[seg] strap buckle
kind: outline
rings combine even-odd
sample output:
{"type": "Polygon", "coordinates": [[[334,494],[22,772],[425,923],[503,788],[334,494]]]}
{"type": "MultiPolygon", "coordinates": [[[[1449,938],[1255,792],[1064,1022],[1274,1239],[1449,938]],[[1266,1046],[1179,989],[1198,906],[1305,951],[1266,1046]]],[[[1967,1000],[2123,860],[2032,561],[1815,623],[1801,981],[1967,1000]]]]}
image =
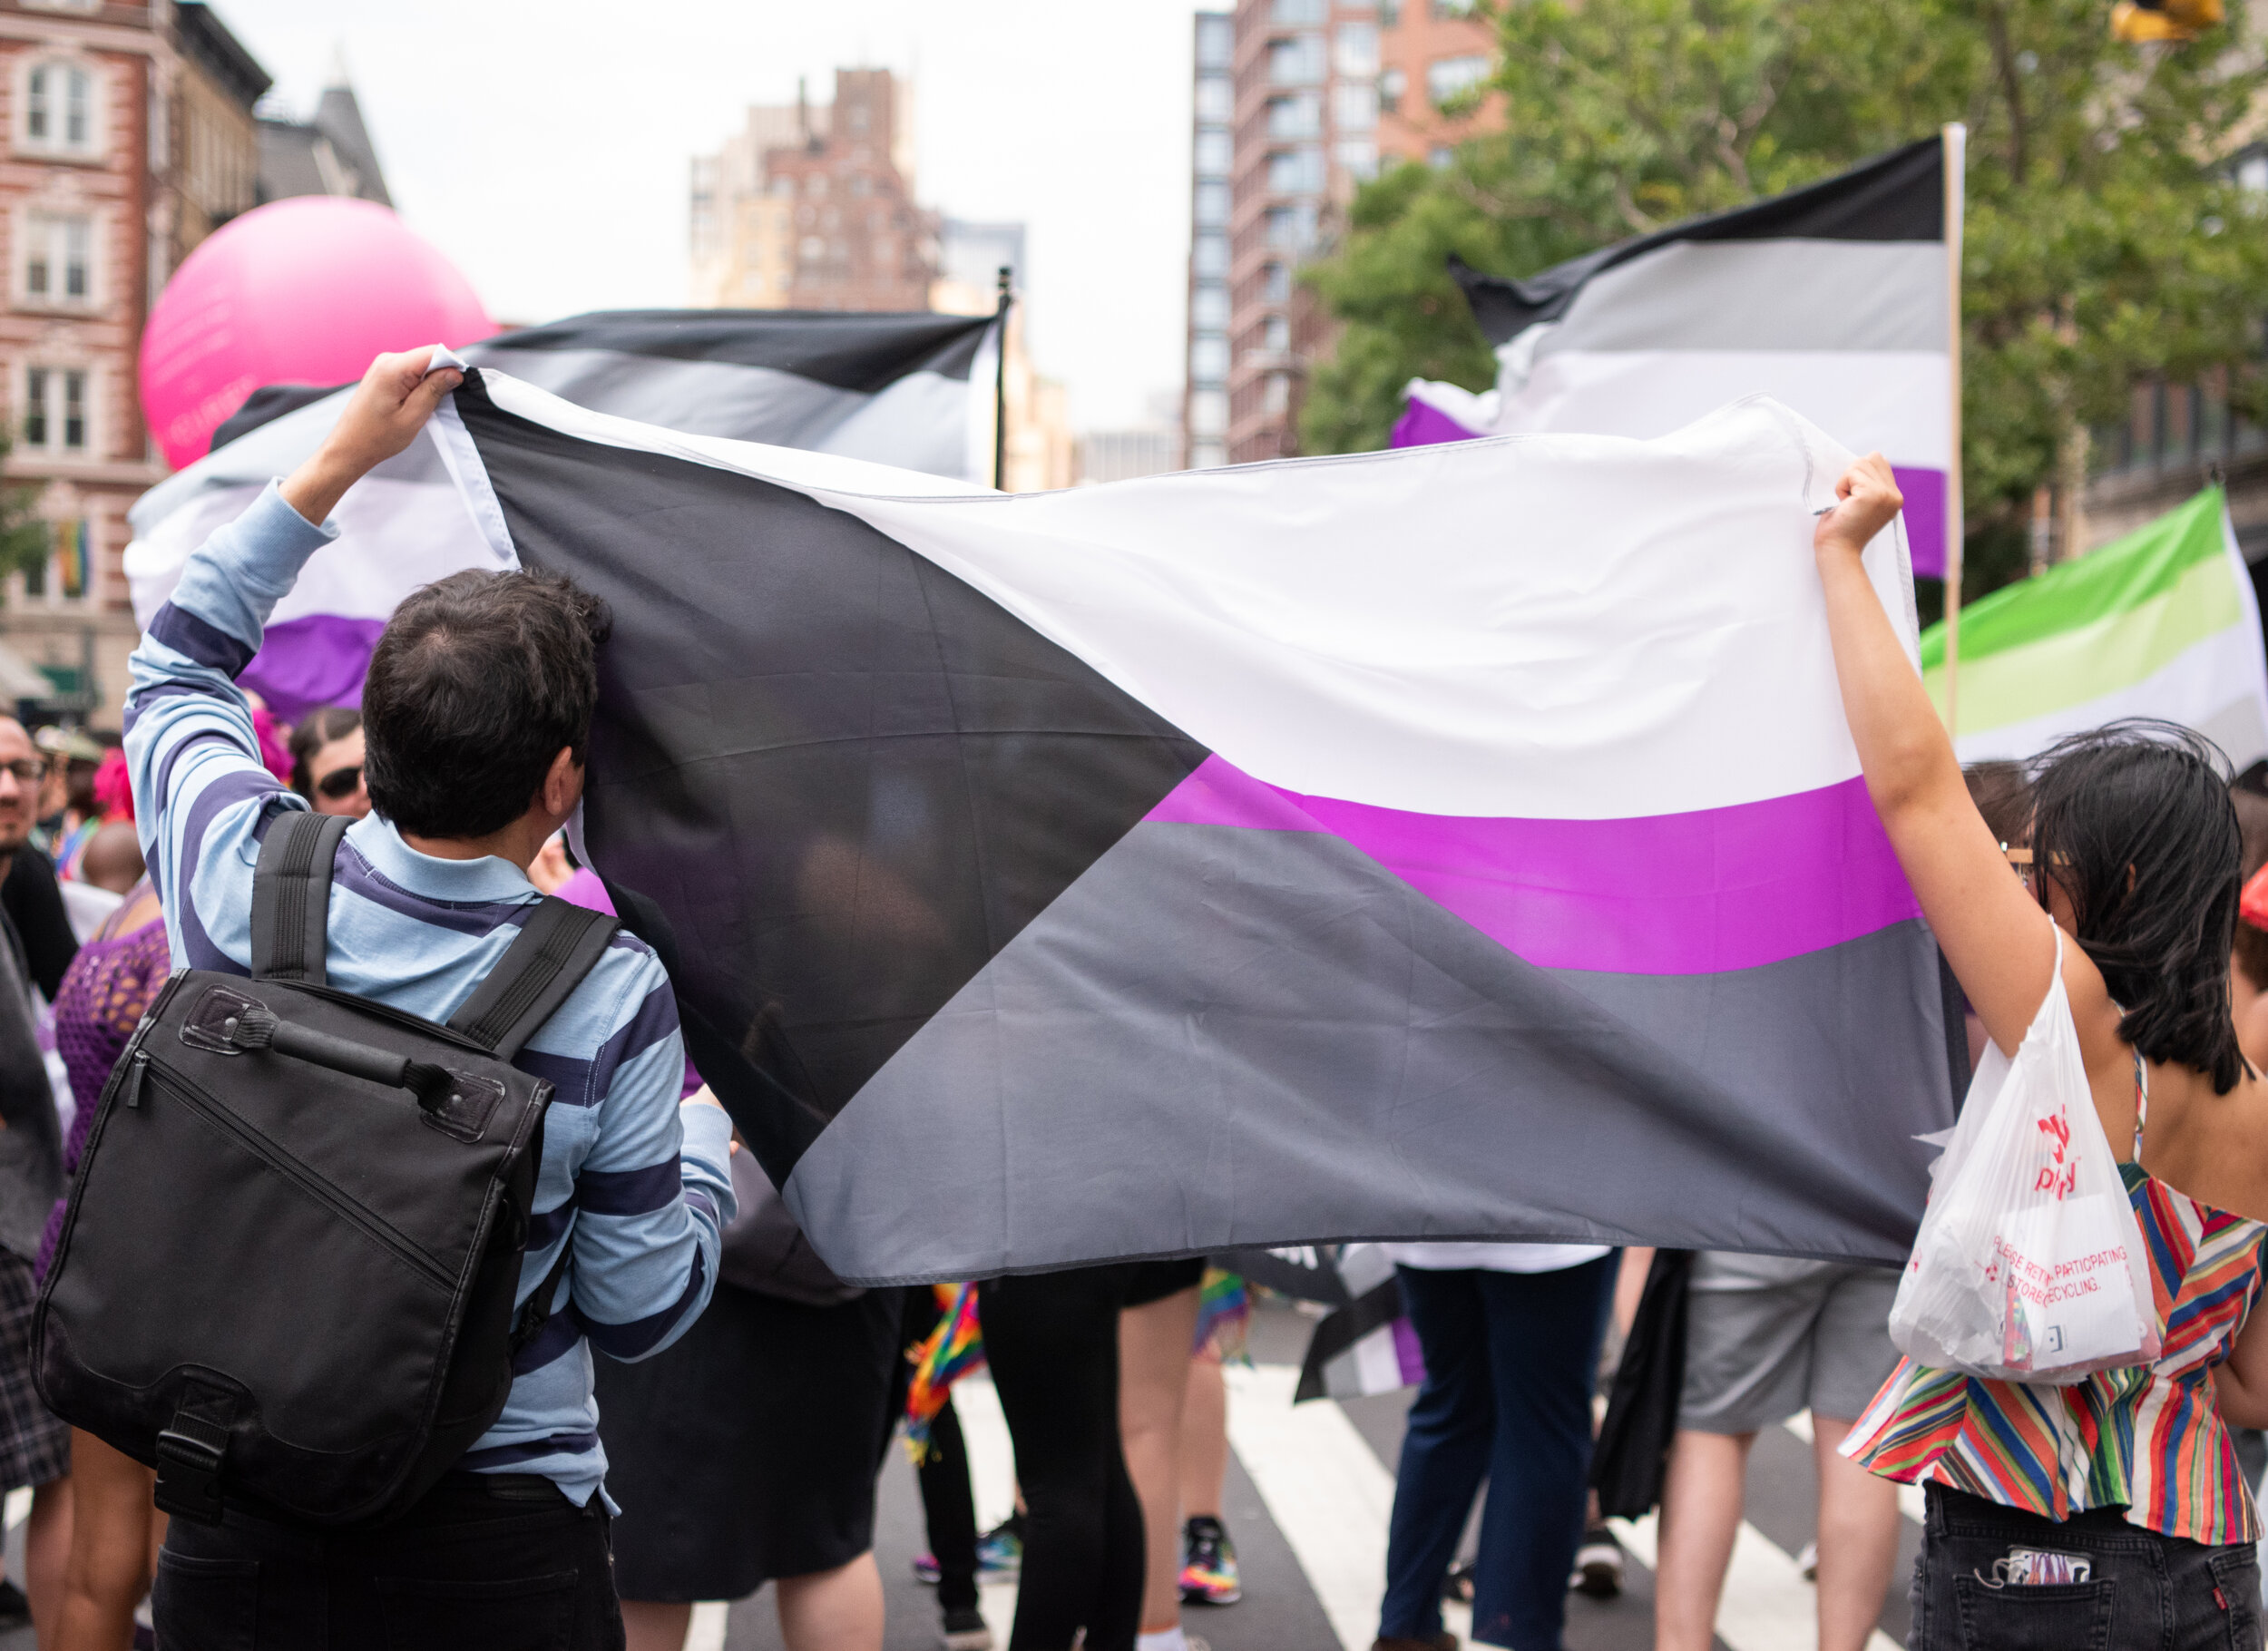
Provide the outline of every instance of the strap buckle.
{"type": "Polygon", "coordinates": [[[171,1515],[207,1524],[219,1524],[222,1514],[222,1500],[220,1482],[227,1435],[222,1431],[220,1444],[179,1430],[182,1422],[198,1428],[196,1420],[177,1414],[174,1426],[161,1431],[156,1443],[157,1470],[154,1499],[157,1507],[171,1515]]]}

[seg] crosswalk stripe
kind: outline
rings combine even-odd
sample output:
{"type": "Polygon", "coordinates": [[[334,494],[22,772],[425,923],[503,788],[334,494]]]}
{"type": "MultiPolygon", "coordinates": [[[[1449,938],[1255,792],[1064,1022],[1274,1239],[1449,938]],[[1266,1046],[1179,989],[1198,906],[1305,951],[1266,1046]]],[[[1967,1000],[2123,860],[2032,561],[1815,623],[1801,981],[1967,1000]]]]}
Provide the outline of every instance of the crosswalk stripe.
{"type": "Polygon", "coordinates": [[[1232,1446],[1305,1574],[1344,1651],[1366,1651],[1376,1631],[1385,1567],[1386,1539],[1393,1492],[1393,1478],[1338,1405],[1326,1400],[1295,1407],[1291,1403],[1299,1372],[1289,1365],[1226,1368],[1229,1391],[1228,1428],[1232,1446]]]}
{"type": "MultiPolygon", "coordinates": [[[[1925,1525],[1925,1494],[1919,1485],[1899,1484],[1898,1498],[1901,1514],[1917,1525],[1925,1525]]],[[[1782,1424],[1808,1446],[1813,1442],[1814,1437],[1809,1411],[1804,1411],[1782,1424]]]]}

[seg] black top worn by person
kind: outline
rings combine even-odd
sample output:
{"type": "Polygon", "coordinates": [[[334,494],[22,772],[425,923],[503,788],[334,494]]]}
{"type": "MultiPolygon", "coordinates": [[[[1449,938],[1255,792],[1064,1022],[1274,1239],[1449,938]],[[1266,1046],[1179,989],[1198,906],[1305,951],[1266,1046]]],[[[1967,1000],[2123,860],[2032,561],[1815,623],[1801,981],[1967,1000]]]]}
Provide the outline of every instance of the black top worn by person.
{"type": "Polygon", "coordinates": [[[19,938],[31,980],[52,1003],[64,974],[78,951],[77,940],[70,924],[53,862],[45,855],[27,843],[12,854],[5,879],[0,879],[0,905],[19,938]]]}

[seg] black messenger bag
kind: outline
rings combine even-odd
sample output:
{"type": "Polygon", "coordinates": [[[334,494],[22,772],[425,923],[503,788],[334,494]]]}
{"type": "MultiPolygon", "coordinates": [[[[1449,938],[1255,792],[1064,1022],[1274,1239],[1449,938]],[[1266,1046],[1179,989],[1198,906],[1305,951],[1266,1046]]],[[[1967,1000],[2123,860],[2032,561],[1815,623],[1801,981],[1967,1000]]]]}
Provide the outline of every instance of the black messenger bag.
{"type": "Polygon", "coordinates": [[[494,1423],[509,1392],[512,1356],[541,1328],[565,1259],[515,1319],[513,1311],[552,1085],[512,1067],[511,1059],[597,962],[616,931],[612,918],[546,898],[491,973],[444,1027],[325,985],[326,924],[333,858],[347,820],[292,811],[272,821],[258,861],[251,909],[252,979],[200,969],[176,972],[142,1021],[106,1083],[35,1316],[34,1358],[39,1392],[55,1413],[158,1470],[157,1505],[178,1517],[213,1521],[227,1503],[321,1526],[379,1521],[406,1510],[494,1423]]]}

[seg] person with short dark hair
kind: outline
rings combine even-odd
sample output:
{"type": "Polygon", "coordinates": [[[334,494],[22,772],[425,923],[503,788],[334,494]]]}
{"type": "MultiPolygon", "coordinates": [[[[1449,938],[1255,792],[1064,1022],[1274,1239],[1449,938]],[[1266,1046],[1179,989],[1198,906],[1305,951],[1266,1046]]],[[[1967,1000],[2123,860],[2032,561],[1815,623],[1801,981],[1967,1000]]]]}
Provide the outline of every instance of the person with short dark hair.
{"type": "Polygon", "coordinates": [[[291,763],[290,786],[319,814],[363,817],[372,810],[364,776],[366,751],[362,713],[353,707],[327,706],[314,708],[292,727],[288,747],[291,763]]]}
{"type": "MultiPolygon", "coordinates": [[[[358,1647],[533,1644],[580,1651],[621,1646],[591,1353],[639,1360],[670,1345],[704,1309],[718,1272],[719,1228],[733,1212],[727,1116],[705,1089],[679,1103],[685,1057],[670,982],[648,946],[621,933],[513,1060],[552,1083],[515,1311],[566,1255],[572,1258],[541,1332],[516,1353],[502,1415],[424,1499],[383,1528],[313,1528],[229,1506],[220,1525],[172,1519],[152,1590],[159,1641],[170,1646],[358,1647]]],[[[605,620],[598,604],[560,580],[516,572],[458,576],[412,594],[378,640],[364,703],[367,787],[374,808],[338,844],[328,907],[328,985],[435,1022],[446,1021],[498,963],[542,898],[526,870],[580,802],[605,620]]],[[[127,718],[138,819],[178,964],[248,975],[257,847],[280,816],[308,806],[263,767],[249,707],[233,679],[258,650],[269,612],[336,529],[321,524],[352,483],[409,443],[459,375],[418,352],[378,357],[316,454],[195,552],[133,657],[127,718]]]]}

